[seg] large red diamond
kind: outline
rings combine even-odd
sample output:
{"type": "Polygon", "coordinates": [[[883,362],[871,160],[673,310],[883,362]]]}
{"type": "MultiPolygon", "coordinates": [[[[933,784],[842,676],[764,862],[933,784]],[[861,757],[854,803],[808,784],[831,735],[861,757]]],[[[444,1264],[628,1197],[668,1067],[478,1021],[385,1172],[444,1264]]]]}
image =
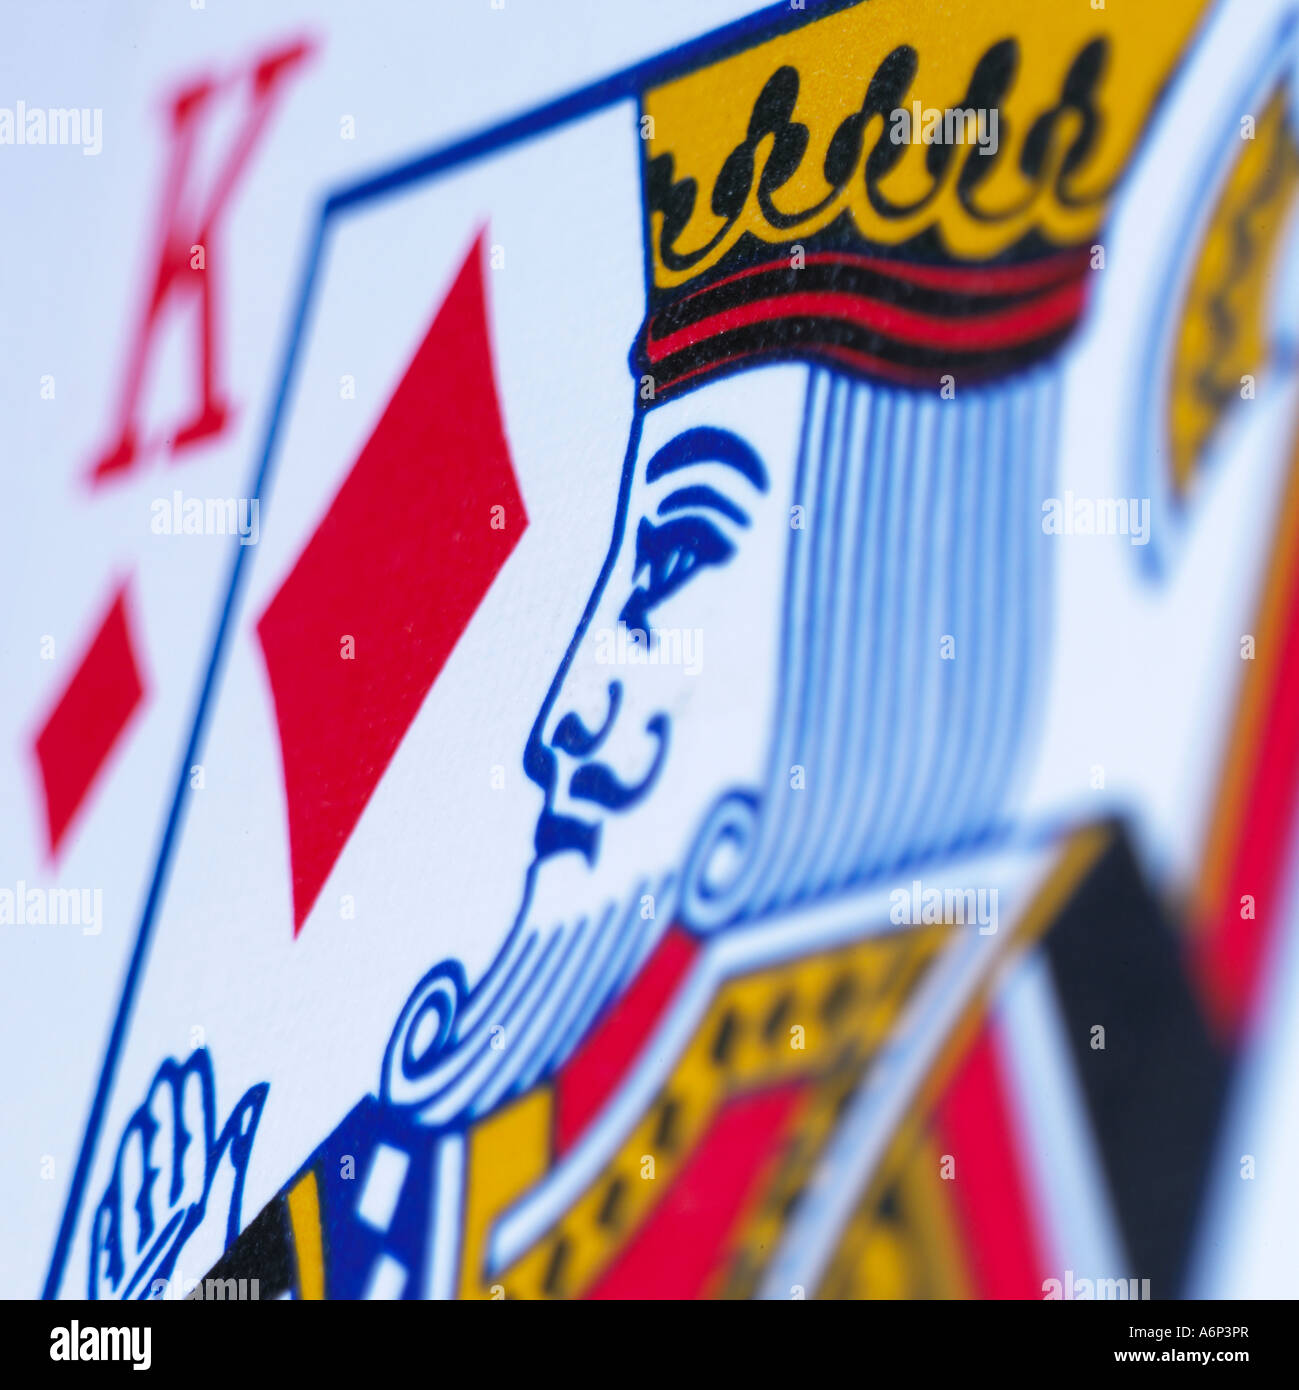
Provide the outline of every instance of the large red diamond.
{"type": "Polygon", "coordinates": [[[44,790],[49,856],[57,857],[73,819],[146,694],[131,639],[126,584],[117,590],[106,616],[59,699],[33,742],[44,790]]]}
{"type": "Polygon", "coordinates": [[[317,529],[257,625],[278,718],[288,813],[296,936],[343,847],[444,664],[528,523],[510,458],[494,382],[483,282],[484,237],[480,233],[392,398],[317,529]]]}

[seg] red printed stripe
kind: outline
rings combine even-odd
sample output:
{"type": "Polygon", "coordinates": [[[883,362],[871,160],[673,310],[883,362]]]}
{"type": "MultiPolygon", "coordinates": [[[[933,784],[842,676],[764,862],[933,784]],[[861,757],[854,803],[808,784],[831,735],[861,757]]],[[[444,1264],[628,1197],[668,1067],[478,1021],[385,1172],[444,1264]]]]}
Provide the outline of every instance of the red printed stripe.
{"type": "Polygon", "coordinates": [[[1285,577],[1283,644],[1245,795],[1246,812],[1238,836],[1228,888],[1205,933],[1194,948],[1201,987],[1217,1026],[1230,1037],[1238,1032],[1253,1002],[1268,945],[1277,929],[1288,849],[1295,827],[1296,795],[1299,790],[1299,564],[1291,557],[1281,557],[1289,572],[1285,577]],[[1242,899],[1248,895],[1254,902],[1254,917],[1242,918],[1242,899]]]}
{"type": "Polygon", "coordinates": [[[882,357],[839,345],[828,345],[816,348],[818,354],[842,363],[858,371],[882,376],[896,383],[920,387],[937,385],[940,372],[939,368],[921,368],[898,363],[882,357]]]}
{"type": "Polygon", "coordinates": [[[1044,336],[1071,323],[1082,311],[1083,285],[1069,283],[1026,304],[988,314],[954,318],[923,314],[865,296],[819,291],[780,295],[736,306],[685,327],[660,339],[648,338],[647,353],[653,363],[711,338],[742,327],[793,317],[821,318],[855,324],[909,345],[964,350],[996,349],[1018,346],[1044,336]]]}
{"type": "Polygon", "coordinates": [[[593,1299],[696,1299],[707,1295],[712,1278],[720,1271],[730,1248],[732,1235],[758,1191],[767,1168],[780,1150],[805,1084],[793,1083],[731,1101],[720,1113],[652,1215],[586,1297],[593,1299]]]}
{"type": "Polygon", "coordinates": [[[954,1179],[948,1184],[954,1197],[979,1296],[986,1299],[1041,1298],[1045,1263],[1032,1227],[1023,1176],[1013,1144],[1014,1131],[989,1027],[985,1025],[949,1084],[936,1112],[942,1153],[951,1155],[955,1164],[954,1179]]]}
{"type": "MultiPolygon", "coordinates": [[[[918,386],[932,386],[938,382],[939,369],[906,366],[875,355],[836,345],[804,344],[796,350],[800,358],[816,357],[832,359],[861,372],[873,374],[899,384],[918,386]]],[[[772,354],[788,354],[792,352],[788,344],[780,343],[768,348],[751,350],[731,357],[712,360],[659,384],[659,394],[664,395],[697,377],[736,367],[740,363],[772,354]]]]}
{"type": "MultiPolygon", "coordinates": [[[[818,252],[805,257],[805,265],[836,265],[878,273],[903,283],[919,287],[989,296],[1036,290],[1083,274],[1090,254],[1085,247],[1043,259],[1008,266],[949,266],[899,261],[847,252],[818,252]]],[[[791,270],[790,259],[784,257],[728,275],[674,301],[672,305],[687,303],[718,288],[760,275],[791,270]]]]}
{"type": "Polygon", "coordinates": [[[566,1153],[626,1074],[695,958],[697,950],[694,940],[675,926],[667,932],[630,987],[562,1069],[556,1081],[555,1141],[558,1154],[566,1153]]]}

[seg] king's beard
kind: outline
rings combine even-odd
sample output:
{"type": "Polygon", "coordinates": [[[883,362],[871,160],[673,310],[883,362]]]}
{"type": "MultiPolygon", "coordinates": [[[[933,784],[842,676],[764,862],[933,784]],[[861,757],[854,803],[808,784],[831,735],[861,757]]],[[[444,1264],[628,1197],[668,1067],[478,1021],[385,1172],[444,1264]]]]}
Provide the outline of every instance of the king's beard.
{"type": "Polygon", "coordinates": [[[450,962],[433,969],[413,992],[394,1031],[385,1060],[383,1092],[387,1100],[414,1109],[421,1122],[433,1126],[483,1115],[557,1070],[634,977],[673,920],[678,872],[618,874],[601,864],[592,869],[581,855],[570,852],[535,861],[528,873],[521,907],[505,940],[483,975],[465,991],[450,962]],[[429,1022],[445,1010],[451,1015],[441,1039],[430,1041],[437,1029],[429,1022]]]}
{"type": "Polygon", "coordinates": [[[530,943],[537,976],[548,982],[539,996],[539,1011],[547,1013],[547,1038],[529,1038],[547,1054],[547,1068],[560,1065],[605,1007],[631,979],[672,922],[679,875],[675,867],[646,873],[644,862],[631,866],[597,864],[593,869],[579,854],[567,853],[536,862],[529,876],[529,890],[514,933],[530,943]]]}

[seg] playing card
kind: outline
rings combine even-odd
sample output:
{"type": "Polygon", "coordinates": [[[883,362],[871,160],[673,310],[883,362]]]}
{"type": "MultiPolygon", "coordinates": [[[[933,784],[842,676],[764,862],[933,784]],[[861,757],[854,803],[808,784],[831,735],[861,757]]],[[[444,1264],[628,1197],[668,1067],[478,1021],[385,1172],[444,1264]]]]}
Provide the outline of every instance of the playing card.
{"type": "Polygon", "coordinates": [[[362,19],[344,9],[159,18],[147,69],[160,106],[103,81],[103,155],[47,146],[30,192],[67,256],[69,207],[89,195],[134,257],[80,266],[20,360],[51,360],[49,396],[21,403],[17,440],[53,465],[15,482],[17,512],[34,518],[5,642],[17,675],[4,700],[7,943],[26,992],[5,1019],[7,1046],[52,1039],[13,1083],[12,1183],[39,1195],[11,1217],[12,1292],[90,1298],[1161,1298],[1256,1292],[1288,1277],[1259,1203],[1294,1150],[1277,1079],[1289,1054],[1296,764],[1294,639],[1296,27],[1287,3],[1077,6],[868,3],[682,8],[633,20],[580,5],[528,17],[503,3],[362,19]]]}

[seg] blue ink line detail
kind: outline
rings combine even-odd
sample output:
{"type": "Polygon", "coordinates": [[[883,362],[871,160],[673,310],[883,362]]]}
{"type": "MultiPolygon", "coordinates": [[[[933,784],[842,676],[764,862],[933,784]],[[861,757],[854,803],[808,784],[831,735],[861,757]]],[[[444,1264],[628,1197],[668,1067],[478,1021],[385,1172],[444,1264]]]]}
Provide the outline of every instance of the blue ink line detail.
{"type": "MultiPolygon", "coordinates": [[[[757,12],[474,135],[335,190],[322,203],[311,237],[284,355],[279,385],[270,413],[265,442],[249,495],[265,502],[264,490],[271,480],[273,455],[332,216],[556,128],[626,99],[639,99],[645,89],[691,69],[705,59],[716,60],[779,33],[795,30],[817,18],[868,0],[807,0],[806,9],[794,11],[782,0],[757,12]]],[[[140,921],[42,1293],[47,1300],[58,1296],[104,1118],[183,820],[189,786],[188,771],[198,757],[238,601],[247,548],[236,543],[228,587],[211,646],[211,651],[140,921]]]]}

